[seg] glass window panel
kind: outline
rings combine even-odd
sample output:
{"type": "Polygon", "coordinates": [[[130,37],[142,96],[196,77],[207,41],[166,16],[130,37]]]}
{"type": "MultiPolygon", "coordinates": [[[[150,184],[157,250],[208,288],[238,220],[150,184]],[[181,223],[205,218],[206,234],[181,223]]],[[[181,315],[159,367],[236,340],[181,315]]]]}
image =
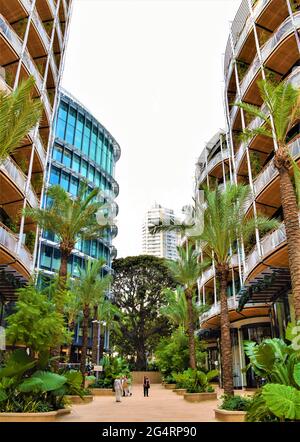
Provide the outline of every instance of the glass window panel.
{"type": "Polygon", "coordinates": [[[46,246],[42,246],[41,261],[41,266],[42,268],[51,269],[52,251],[53,250],[52,247],[46,246]]]}
{"type": "Polygon", "coordinates": [[[82,266],[82,259],[79,257],[74,255],[73,260],[73,273],[72,271],[73,276],[78,276],[80,275],[79,270],[82,266]]]}
{"type": "Polygon", "coordinates": [[[78,155],[74,154],[73,155],[73,159],[72,168],[74,171],[79,173],[80,169],[80,157],[78,155]]]}
{"type": "Polygon", "coordinates": [[[74,126],[68,125],[67,124],[66,133],[65,139],[69,144],[73,144],[74,140],[74,133],[75,129],[74,126]]]}
{"type": "Polygon", "coordinates": [[[100,187],[101,177],[99,172],[97,170],[95,173],[95,185],[98,187],[100,187]]]}
{"type": "Polygon", "coordinates": [[[89,167],[88,176],[88,180],[92,182],[94,182],[94,177],[95,171],[94,167],[90,166],[89,167]]]}
{"type": "Polygon", "coordinates": [[[70,168],[71,166],[71,161],[72,155],[71,151],[70,151],[66,149],[64,151],[63,160],[63,164],[68,167],[70,168]]]}
{"type": "Polygon", "coordinates": [[[70,178],[69,174],[63,171],[62,170],[61,179],[61,184],[60,182],[61,187],[67,191],[69,190],[69,184],[70,178]]]}
{"type": "Polygon", "coordinates": [[[98,134],[97,143],[96,157],[96,161],[99,166],[101,165],[102,145],[103,139],[103,135],[100,131],[98,134]]]}
{"type": "Polygon", "coordinates": [[[54,185],[59,184],[60,178],[60,170],[54,167],[51,167],[50,180],[50,184],[54,185]]]}
{"type": "Polygon", "coordinates": [[[56,145],[54,147],[52,157],[53,155],[53,159],[61,163],[62,161],[62,155],[63,149],[60,147],[56,145]]]}
{"type": "Polygon", "coordinates": [[[77,148],[80,149],[82,148],[82,141],[83,131],[84,121],[84,117],[83,115],[79,113],[78,116],[76,126],[75,139],[74,143],[77,148]]]}
{"type": "Polygon", "coordinates": [[[58,271],[60,266],[60,250],[55,248],[54,251],[53,256],[52,269],[58,271]]]}
{"type": "Polygon", "coordinates": [[[65,138],[65,134],[66,122],[63,120],[59,118],[58,118],[57,122],[56,133],[57,137],[64,139],[65,138]]]}
{"type": "Polygon", "coordinates": [[[91,123],[90,121],[86,121],[86,123],[84,127],[83,147],[83,152],[87,155],[89,155],[89,148],[91,133],[91,123]]]}
{"type": "Polygon", "coordinates": [[[68,106],[65,102],[61,101],[60,103],[58,117],[63,120],[66,121],[67,119],[67,112],[68,106]]]}
{"type": "Polygon", "coordinates": [[[75,127],[76,117],[77,112],[76,111],[74,108],[70,107],[68,117],[68,125],[73,125],[71,126],[75,127]]]}
{"type": "Polygon", "coordinates": [[[98,241],[95,240],[91,241],[91,248],[90,253],[92,257],[97,258],[97,242],[98,241]]]}
{"type": "Polygon", "coordinates": [[[83,243],[83,253],[87,254],[88,256],[90,253],[90,241],[86,240],[84,240],[83,243]]]}
{"type": "Polygon", "coordinates": [[[85,177],[87,177],[88,167],[88,163],[86,161],[82,160],[81,163],[81,174],[85,177]]]}
{"type": "Polygon", "coordinates": [[[72,195],[77,196],[78,190],[79,180],[77,178],[73,177],[71,177],[70,186],[70,190],[69,190],[72,195]]]}

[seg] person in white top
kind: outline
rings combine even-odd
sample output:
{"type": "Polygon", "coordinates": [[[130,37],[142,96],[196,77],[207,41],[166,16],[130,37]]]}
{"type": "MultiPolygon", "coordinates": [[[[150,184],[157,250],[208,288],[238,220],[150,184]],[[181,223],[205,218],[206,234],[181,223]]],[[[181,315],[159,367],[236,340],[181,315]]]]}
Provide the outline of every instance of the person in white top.
{"type": "Polygon", "coordinates": [[[123,393],[121,378],[117,377],[114,382],[114,387],[116,399],[116,402],[121,402],[122,393],[123,393]]]}

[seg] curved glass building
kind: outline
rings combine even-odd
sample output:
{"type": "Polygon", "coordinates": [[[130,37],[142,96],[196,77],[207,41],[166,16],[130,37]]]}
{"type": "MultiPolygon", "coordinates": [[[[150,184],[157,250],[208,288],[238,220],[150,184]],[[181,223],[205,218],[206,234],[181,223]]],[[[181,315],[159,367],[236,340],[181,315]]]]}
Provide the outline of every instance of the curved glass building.
{"type": "MultiPolygon", "coordinates": [[[[82,104],[66,91],[61,91],[56,123],[55,139],[52,151],[49,175],[49,185],[59,185],[72,195],[77,195],[80,181],[86,180],[90,189],[98,187],[102,190],[104,200],[114,203],[114,198],[118,195],[119,187],[114,178],[115,165],[120,156],[120,148],[117,142],[107,130],[82,104]]],[[[116,250],[112,245],[112,239],[117,235],[117,228],[115,226],[107,229],[103,237],[96,240],[90,240],[78,241],[68,264],[68,271],[71,276],[78,276],[78,266],[83,267],[87,258],[91,257],[95,259],[102,257],[106,260],[106,271],[109,272],[111,261],[116,255],[116,250]]],[[[41,270],[47,274],[51,274],[59,269],[60,261],[60,251],[54,235],[50,232],[44,232],[41,242],[39,265],[41,270]]]]}

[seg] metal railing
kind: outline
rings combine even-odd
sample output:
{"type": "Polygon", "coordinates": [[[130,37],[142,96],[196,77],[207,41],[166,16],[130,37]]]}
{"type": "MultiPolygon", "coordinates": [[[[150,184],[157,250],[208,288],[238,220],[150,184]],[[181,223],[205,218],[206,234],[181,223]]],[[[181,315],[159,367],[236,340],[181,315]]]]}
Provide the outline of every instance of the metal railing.
{"type": "Polygon", "coordinates": [[[0,222],[0,244],[3,246],[11,253],[16,257],[19,257],[23,264],[26,269],[30,272],[32,268],[33,263],[32,256],[28,249],[22,243],[19,254],[17,254],[18,241],[18,237],[11,232],[5,225],[0,222]]]}
{"type": "Polygon", "coordinates": [[[208,163],[207,167],[205,167],[201,173],[200,173],[198,181],[200,183],[202,183],[206,177],[217,164],[222,162],[223,160],[228,159],[230,154],[229,149],[225,148],[222,152],[220,152],[213,157],[208,163]]]}
{"type": "MultiPolygon", "coordinates": [[[[213,266],[210,266],[209,268],[204,271],[201,278],[200,277],[200,282],[199,287],[202,288],[210,279],[214,277],[214,271],[213,266]]],[[[237,267],[238,265],[238,255],[236,254],[234,254],[231,259],[231,264],[233,267],[237,267]]]]}

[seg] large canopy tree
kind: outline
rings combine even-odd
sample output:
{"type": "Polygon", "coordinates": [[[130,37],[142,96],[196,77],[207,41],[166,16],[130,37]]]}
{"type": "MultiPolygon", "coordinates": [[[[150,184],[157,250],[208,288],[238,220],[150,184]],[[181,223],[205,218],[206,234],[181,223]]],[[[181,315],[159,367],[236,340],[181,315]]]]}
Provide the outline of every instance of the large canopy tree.
{"type": "Polygon", "coordinates": [[[14,92],[8,93],[6,91],[0,90],[0,164],[4,161],[6,157],[14,152],[17,147],[19,147],[24,138],[34,126],[38,123],[42,110],[42,104],[40,100],[32,98],[32,92],[35,82],[34,78],[31,76],[25,81],[21,82],[14,92]]]}
{"type": "MultiPolygon", "coordinates": [[[[299,210],[297,202],[297,197],[293,185],[291,173],[293,165],[297,176],[299,177],[299,170],[297,164],[292,160],[289,149],[288,142],[288,136],[290,131],[300,118],[300,89],[286,82],[282,82],[275,84],[267,80],[263,80],[258,83],[261,96],[267,108],[267,112],[263,112],[259,107],[245,103],[235,103],[249,114],[261,118],[264,122],[263,126],[249,130],[248,127],[245,131],[245,138],[248,139],[254,136],[259,135],[274,139],[278,148],[274,154],[274,164],[279,173],[280,181],[280,190],[287,240],[290,274],[291,272],[293,299],[296,319],[300,321],[300,241],[299,210]],[[273,121],[273,126],[270,118],[270,114],[273,121]]],[[[300,188],[299,178],[296,182],[300,188]]]]}
{"type": "Polygon", "coordinates": [[[165,296],[161,293],[163,288],[169,287],[174,289],[176,284],[163,259],[152,256],[144,255],[115,259],[113,263],[114,278],[112,286],[112,299],[114,303],[122,312],[122,321],[120,325],[122,336],[114,336],[114,342],[119,352],[125,355],[136,359],[136,369],[141,370],[146,369],[146,353],[154,350],[160,338],[165,335],[169,334],[170,325],[164,316],[159,313],[160,309],[165,303],[165,296]]]}

